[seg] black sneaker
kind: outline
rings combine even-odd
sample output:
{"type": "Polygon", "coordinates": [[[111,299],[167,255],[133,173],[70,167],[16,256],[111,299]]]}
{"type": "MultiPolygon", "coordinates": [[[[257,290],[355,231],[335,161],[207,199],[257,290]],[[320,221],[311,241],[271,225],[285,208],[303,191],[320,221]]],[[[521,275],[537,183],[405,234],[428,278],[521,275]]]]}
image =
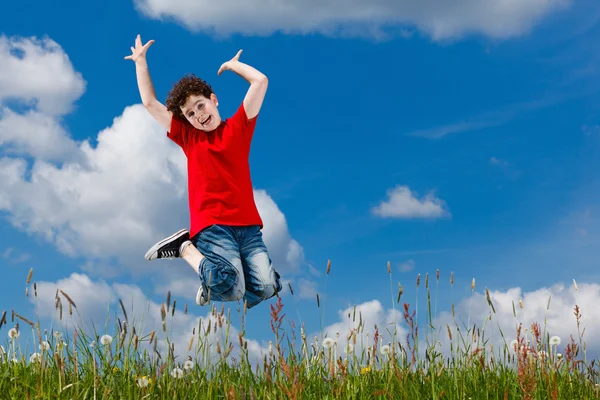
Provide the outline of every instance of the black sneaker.
{"type": "Polygon", "coordinates": [[[174,259],[180,257],[180,249],[183,243],[188,242],[190,239],[188,230],[183,229],[160,241],[149,249],[145,256],[146,260],[163,259],[174,259]]]}

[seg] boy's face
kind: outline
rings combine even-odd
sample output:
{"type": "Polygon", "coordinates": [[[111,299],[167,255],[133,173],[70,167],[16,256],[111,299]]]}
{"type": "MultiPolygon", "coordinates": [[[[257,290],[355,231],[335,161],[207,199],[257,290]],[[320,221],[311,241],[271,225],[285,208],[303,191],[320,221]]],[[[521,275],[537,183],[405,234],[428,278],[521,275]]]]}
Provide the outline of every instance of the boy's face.
{"type": "Polygon", "coordinates": [[[209,99],[202,95],[192,95],[188,97],[185,103],[181,108],[183,114],[190,124],[197,129],[202,131],[209,132],[214,130],[221,124],[221,118],[217,109],[218,103],[215,93],[213,93],[209,99]]]}

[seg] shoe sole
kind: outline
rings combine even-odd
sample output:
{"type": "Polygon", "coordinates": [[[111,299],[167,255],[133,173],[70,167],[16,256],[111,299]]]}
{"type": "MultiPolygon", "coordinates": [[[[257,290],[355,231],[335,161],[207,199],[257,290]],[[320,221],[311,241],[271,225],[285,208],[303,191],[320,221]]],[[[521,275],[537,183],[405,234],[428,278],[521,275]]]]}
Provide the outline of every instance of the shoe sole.
{"type": "Polygon", "coordinates": [[[146,260],[152,260],[152,255],[157,253],[158,249],[164,245],[166,243],[174,240],[177,239],[187,233],[187,229],[183,229],[162,240],[158,242],[149,249],[145,255],[146,260]]]}

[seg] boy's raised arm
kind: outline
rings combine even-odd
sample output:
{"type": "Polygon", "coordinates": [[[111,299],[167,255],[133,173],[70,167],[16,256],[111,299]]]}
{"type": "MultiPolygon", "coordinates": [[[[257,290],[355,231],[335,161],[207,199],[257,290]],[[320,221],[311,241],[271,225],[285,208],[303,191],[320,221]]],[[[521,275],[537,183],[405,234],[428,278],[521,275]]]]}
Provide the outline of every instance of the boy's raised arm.
{"type": "Polygon", "coordinates": [[[153,85],[150,77],[149,70],[146,58],[146,51],[155,41],[151,40],[143,46],[140,35],[137,35],[135,42],[135,48],[131,47],[132,54],[124,58],[135,61],[137,81],[143,105],[152,116],[166,131],[170,131],[172,114],[165,106],[157,100],[153,85]]]}
{"type": "Polygon", "coordinates": [[[250,85],[250,86],[244,99],[244,107],[248,119],[254,118],[260,111],[268,86],[268,79],[264,74],[252,67],[239,61],[242,50],[240,50],[232,59],[222,64],[218,71],[219,76],[224,70],[230,70],[236,73],[246,80],[250,85]]]}

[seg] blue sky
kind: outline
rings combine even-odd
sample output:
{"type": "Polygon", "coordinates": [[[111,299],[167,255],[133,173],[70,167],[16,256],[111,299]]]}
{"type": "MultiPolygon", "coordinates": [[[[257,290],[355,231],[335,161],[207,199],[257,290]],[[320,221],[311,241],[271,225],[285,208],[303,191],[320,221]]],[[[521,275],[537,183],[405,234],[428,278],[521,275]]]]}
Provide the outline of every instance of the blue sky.
{"type": "MultiPolygon", "coordinates": [[[[391,299],[386,263],[391,262],[395,295],[398,281],[403,285],[407,302],[413,303],[415,276],[441,272],[439,308],[449,310],[449,274],[455,273],[454,302],[469,298],[471,279],[475,276],[479,293],[485,286],[502,295],[520,287],[519,297],[551,290],[568,304],[572,279],[576,279],[591,307],[600,287],[597,265],[600,246],[600,179],[598,174],[600,149],[599,8],[593,1],[525,3],[521,9],[473,9],[467,1],[453,0],[455,12],[428,2],[412,10],[403,2],[377,1],[372,15],[361,1],[347,7],[335,1],[325,1],[320,14],[299,8],[297,12],[240,10],[226,2],[219,8],[200,9],[205,2],[155,2],[108,1],[103,3],[66,1],[60,10],[48,2],[3,5],[0,15],[1,42],[0,65],[0,154],[3,184],[0,190],[0,265],[4,279],[0,308],[35,313],[33,303],[24,297],[25,276],[32,266],[35,280],[44,283],[52,305],[56,286],[78,290],[91,315],[106,310],[103,297],[84,298],[98,285],[132,285],[157,304],[164,300],[167,286],[193,305],[193,272],[180,262],[142,260],[146,249],[161,237],[188,225],[184,157],[140,108],[133,63],[124,59],[137,33],[156,41],[147,56],[158,98],[164,100],[171,85],[184,74],[193,73],[208,80],[219,97],[222,116],[232,114],[242,100],[248,85],[230,72],[217,77],[218,66],[243,48],[241,60],[264,72],[271,81],[252,146],[251,169],[261,214],[268,214],[269,245],[285,279],[295,287],[296,297],[284,294],[289,316],[300,313],[313,332],[319,329],[314,292],[325,296],[325,265],[333,261],[326,289],[326,326],[339,321],[338,310],[377,299],[389,313],[391,299]],[[71,274],[89,278],[87,290],[71,274]],[[374,212],[384,203],[387,214],[374,212]],[[133,184],[121,182],[123,172],[133,184]],[[23,161],[24,175],[15,171],[23,161]]],[[[258,342],[268,336],[268,304],[254,310],[248,330],[258,342]]],[[[190,305],[190,313],[200,317],[208,311],[190,305]]],[[[52,307],[37,309],[46,318],[52,307]]],[[[555,314],[556,330],[560,329],[561,315],[555,314]]]]}

